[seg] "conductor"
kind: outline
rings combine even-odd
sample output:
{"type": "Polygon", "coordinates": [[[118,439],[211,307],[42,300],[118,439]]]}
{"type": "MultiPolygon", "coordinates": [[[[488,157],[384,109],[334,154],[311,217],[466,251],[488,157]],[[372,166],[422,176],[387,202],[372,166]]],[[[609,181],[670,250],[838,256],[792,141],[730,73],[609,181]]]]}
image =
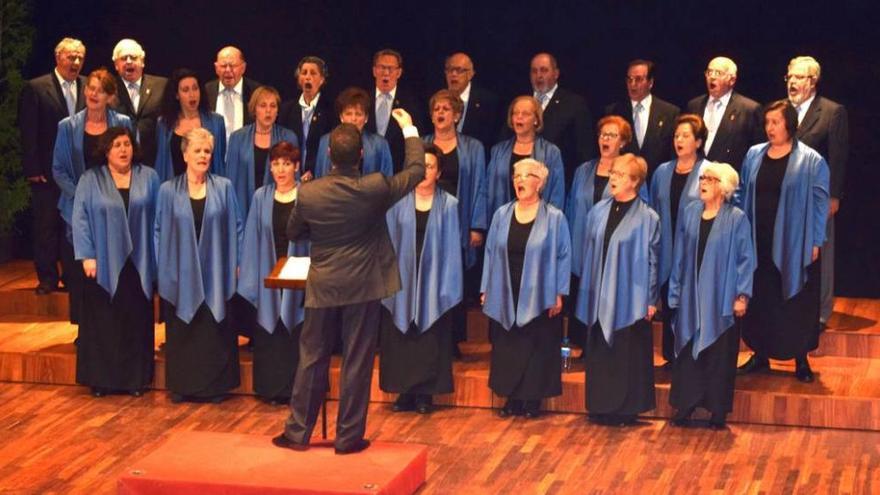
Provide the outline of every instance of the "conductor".
{"type": "Polygon", "coordinates": [[[398,291],[401,286],[396,258],[387,229],[385,214],[388,209],[423,180],[425,173],[423,145],[408,113],[400,108],[393,110],[392,115],[402,129],[405,140],[405,168],[389,179],[378,172],[362,176],[358,166],[362,156],[362,139],[356,126],[349,124],[338,125],[330,134],[331,172],[322,178],[303,184],[299,190],[297,203],[288,221],[287,234],[289,240],[308,238],[311,242],[311,264],[306,285],[305,318],[300,339],[300,359],[290,404],[291,413],[286,421],[284,432],[272,440],[275,446],[306,451],[327,388],[331,352],[339,331],[343,342],[340,397],[334,446],[336,454],[352,454],[366,449],[370,444],[364,437],[381,303],[381,299],[398,291]]]}

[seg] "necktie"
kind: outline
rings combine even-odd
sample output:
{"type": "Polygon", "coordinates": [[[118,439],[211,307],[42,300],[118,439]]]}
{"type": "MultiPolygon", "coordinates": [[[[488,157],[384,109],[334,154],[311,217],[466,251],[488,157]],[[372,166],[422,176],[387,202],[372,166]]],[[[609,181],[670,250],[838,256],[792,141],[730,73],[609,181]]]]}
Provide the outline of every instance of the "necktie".
{"type": "Polygon", "coordinates": [[[72,81],[64,81],[63,86],[63,94],[66,101],[69,116],[73,116],[75,113],[76,99],[74,84],[72,81]]]}
{"type": "Polygon", "coordinates": [[[384,137],[386,133],[390,116],[390,94],[386,93],[381,93],[380,98],[380,103],[377,109],[377,132],[384,137]]]}
{"type": "Polygon", "coordinates": [[[130,97],[130,100],[132,104],[133,111],[136,113],[138,109],[139,101],[139,88],[138,84],[131,82],[127,83],[128,89],[128,93],[130,97]]]}
{"type": "Polygon", "coordinates": [[[459,133],[462,133],[468,107],[468,102],[463,102],[464,104],[462,113],[456,128],[459,133]]]}
{"type": "Polygon", "coordinates": [[[708,106],[708,109],[706,123],[708,134],[704,149],[707,153],[709,150],[714,140],[719,124],[721,116],[721,101],[718,99],[712,99],[708,106]]]}
{"type": "Polygon", "coordinates": [[[234,130],[235,122],[235,107],[233,97],[235,93],[234,89],[228,88],[224,88],[223,114],[225,119],[226,131],[228,135],[234,130]]]}
{"type": "Polygon", "coordinates": [[[314,111],[314,108],[308,105],[301,105],[302,123],[303,138],[302,139],[303,144],[301,150],[301,163],[305,163],[307,156],[307,147],[305,144],[308,138],[310,125],[314,111]]]}
{"type": "Polygon", "coordinates": [[[804,118],[806,112],[806,108],[803,104],[799,104],[796,108],[798,120],[798,124],[799,126],[802,122],[804,118]]]}
{"type": "Polygon", "coordinates": [[[645,135],[646,131],[645,120],[642,114],[644,110],[644,107],[641,102],[640,102],[635,105],[633,113],[633,120],[636,133],[637,142],[639,149],[641,149],[645,135]]]}
{"type": "Polygon", "coordinates": [[[548,99],[548,95],[545,93],[541,92],[537,92],[536,97],[543,110],[544,109],[546,108],[546,103],[548,99]]]}

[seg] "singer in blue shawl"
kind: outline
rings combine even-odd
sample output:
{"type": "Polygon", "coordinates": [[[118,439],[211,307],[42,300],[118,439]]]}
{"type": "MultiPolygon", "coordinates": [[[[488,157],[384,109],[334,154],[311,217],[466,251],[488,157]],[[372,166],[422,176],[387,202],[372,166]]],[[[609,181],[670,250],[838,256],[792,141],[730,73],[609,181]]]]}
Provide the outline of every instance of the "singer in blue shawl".
{"type": "Polygon", "coordinates": [[[300,150],[289,142],[283,141],[272,146],[269,152],[270,168],[272,180],[255,192],[245,228],[237,293],[245,299],[255,314],[256,326],[253,333],[253,385],[255,393],[267,402],[281,404],[289,402],[294,378],[299,360],[299,337],[304,316],[303,301],[305,293],[301,290],[275,290],[266,288],[263,282],[279,259],[289,256],[308,256],[308,241],[289,242],[286,236],[286,223],[295,204],[298,189],[296,178],[300,163],[300,150]]]}
{"type": "Polygon", "coordinates": [[[671,420],[676,425],[686,425],[695,407],[703,407],[712,414],[708,425],[713,429],[724,429],[727,415],[732,409],[739,343],[739,318],[744,315],[752,292],[753,273],[756,265],[752,244],[750,224],[743,211],[728,202],[738,186],[739,177],[731,165],[707,162],[700,171],[700,201],[691,202],[682,212],[676,227],[674,252],[669,281],[668,311],[674,311],[673,324],[676,358],[673,366],[670,404],[678,410],[671,420]]]}
{"type": "Polygon", "coordinates": [[[226,159],[225,176],[231,181],[236,192],[238,206],[242,209],[243,217],[247,218],[249,206],[255,190],[271,182],[269,151],[271,147],[284,140],[298,147],[298,139],[294,132],[281,126],[276,123],[280,101],[280,95],[273,87],[261,86],[254,91],[247,106],[248,113],[254,118],[254,122],[237,130],[230,135],[226,159]]]}
{"type": "Polygon", "coordinates": [[[210,173],[217,175],[225,175],[226,135],[224,117],[208,110],[205,103],[205,99],[201,97],[200,82],[196,73],[188,69],[178,69],[173,72],[163,96],[161,114],[157,121],[156,142],[157,152],[155,166],[161,182],[183,174],[187,167],[183,157],[182,144],[183,138],[192,128],[205,128],[212,134],[214,143],[210,173]]]}
{"type": "Polygon", "coordinates": [[[425,179],[411,192],[398,201],[386,214],[388,230],[398,261],[402,288],[394,295],[382,300],[380,386],[383,391],[400,393],[392,409],[396,412],[416,409],[421,415],[432,412],[433,395],[453,392],[451,310],[461,302],[463,290],[458,203],[454,196],[436,186],[442,173],[438,160],[439,149],[429,145],[425,155],[425,179]]]}
{"type": "Polygon", "coordinates": [[[443,172],[438,181],[439,186],[458,200],[460,235],[463,263],[464,290],[462,302],[452,312],[452,325],[456,356],[461,357],[457,344],[467,339],[467,307],[478,301],[480,280],[482,272],[482,247],[488,224],[486,209],[485,167],[485,151],[481,142],[471,137],[459,134],[456,129],[465,106],[459,96],[448,90],[440,90],[433,95],[428,105],[435,132],[426,136],[425,141],[437,147],[439,167],[443,172]]]}
{"type": "Polygon", "coordinates": [[[586,405],[592,422],[607,425],[634,424],[638,414],[655,408],[652,334],[650,321],[656,311],[658,257],[660,232],[659,217],[636,193],[647,176],[647,165],[644,159],[628,153],[614,160],[609,181],[612,197],[599,202],[591,209],[586,221],[587,238],[584,247],[579,296],[576,302],[575,316],[589,326],[586,350],[586,405]]]}
{"type": "Polygon", "coordinates": [[[563,164],[559,147],[537,135],[543,128],[543,114],[540,104],[531,96],[519,96],[513,100],[508,111],[507,125],[514,131],[514,137],[496,144],[491,149],[490,160],[487,170],[487,188],[488,214],[492,215],[495,211],[515,197],[511,179],[514,164],[522,159],[531,158],[545,164],[550,173],[542,194],[543,199],[561,210],[565,208],[565,178],[563,164]]]}
{"type": "Polygon", "coordinates": [[[541,199],[540,192],[549,174],[547,167],[531,158],[515,163],[513,177],[517,198],[495,212],[487,238],[485,260],[481,286],[483,311],[490,319],[492,346],[489,386],[497,394],[508,398],[499,416],[522,415],[531,418],[538,417],[541,399],[561,395],[561,364],[560,347],[562,336],[562,297],[568,294],[570,279],[570,236],[563,212],[541,199]]]}
{"type": "MultiPolygon", "coordinates": [[[[583,349],[586,344],[587,326],[574,317],[574,307],[577,300],[581,266],[586,234],[585,228],[587,215],[592,207],[601,200],[610,197],[611,193],[608,186],[610,169],[613,162],[632,139],[632,128],[625,119],[615,114],[601,118],[597,125],[600,157],[581,164],[575,171],[573,181],[566,203],[566,213],[572,240],[572,277],[567,305],[568,319],[568,337],[570,341],[583,349]]],[[[640,192],[644,191],[643,199],[647,199],[647,188],[643,186],[640,192]]]]}
{"type": "MultiPolygon", "coordinates": [[[[381,136],[364,129],[370,105],[370,97],[365,90],[355,87],[350,87],[340,93],[335,102],[335,109],[341,123],[349,123],[355,125],[361,133],[362,141],[362,149],[361,174],[365,175],[376,172],[380,172],[387,177],[393,176],[394,168],[389,143],[381,136]]],[[[314,175],[319,178],[329,174],[331,166],[329,140],[330,134],[328,133],[321,137],[317,151],[317,156],[314,175]]]]}
{"type": "Polygon", "coordinates": [[[156,214],[155,239],[158,265],[158,290],[163,301],[166,326],[166,385],[172,395],[172,401],[222,401],[228,391],[240,384],[237,338],[227,321],[227,304],[236,290],[236,272],[243,227],[233,188],[228,179],[210,174],[213,135],[202,127],[189,130],[183,141],[184,158],[187,164],[185,173],[162,184],[160,188],[156,214]]]}
{"type": "Polygon", "coordinates": [[[98,150],[98,141],[108,127],[121,126],[131,129],[132,125],[128,116],[116,112],[108,108],[108,102],[116,94],[116,82],[106,69],[98,69],[89,74],[84,92],[87,107],[72,116],[65,118],[58,123],[56,139],[54,147],[52,169],[53,177],[60,190],[58,206],[62,218],[66,224],[66,246],[62,251],[62,261],[64,265],[65,285],[68,291],[70,319],[71,323],[79,323],[83,303],[82,299],[83,273],[82,268],[74,260],[71,227],[74,198],[78,181],[85,170],[105,164],[105,157],[98,150]]]}
{"type": "MultiPolygon", "coordinates": [[[[673,145],[677,158],[662,164],[658,167],[651,178],[650,205],[659,216],[661,223],[658,282],[664,307],[668,306],[668,282],[672,263],[674,238],[677,222],[687,205],[700,199],[699,182],[700,169],[705,161],[702,157],[701,149],[708,132],[701,118],[693,114],[685,114],[678,117],[673,137],[673,145]]],[[[668,363],[664,366],[670,369],[675,357],[674,341],[671,323],[671,312],[665,311],[661,314],[663,323],[662,344],[663,357],[668,363]]]]}
{"type": "Polygon", "coordinates": [[[795,376],[801,382],[812,382],[814,378],[806,354],[818,346],[819,326],[819,250],[825,239],[825,230],[829,204],[829,169],[825,160],[815,150],[796,140],[797,112],[786,99],[765,106],[765,130],[769,142],[753,146],[747,153],[743,164],[737,196],[738,205],[745,211],[750,221],[757,262],[751,308],[743,323],[743,340],[755,353],[740,369],[741,374],[769,370],[769,359],[796,359],[795,376]]]}
{"type": "Polygon", "coordinates": [[[109,393],[126,392],[139,397],[152,382],[154,357],[154,325],[152,296],[156,270],[152,236],[159,180],[152,168],[131,162],[135,153],[134,136],[128,128],[111,126],[101,137],[99,148],[106,158],[107,165],[92,168],[84,172],[78,184],[73,207],[72,226],[75,256],[81,262],[85,277],[83,288],[84,308],[80,321],[76,365],[76,382],[89,386],[96,397],[109,393]]]}

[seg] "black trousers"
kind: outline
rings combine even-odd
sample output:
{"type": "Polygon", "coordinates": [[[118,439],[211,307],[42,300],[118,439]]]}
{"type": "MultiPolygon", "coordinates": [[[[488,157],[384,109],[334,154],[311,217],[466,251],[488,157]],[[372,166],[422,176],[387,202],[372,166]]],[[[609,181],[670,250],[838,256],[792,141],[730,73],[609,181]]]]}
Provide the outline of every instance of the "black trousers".
{"type": "Polygon", "coordinates": [[[363,438],[365,431],[380,313],[380,300],[375,300],[357,304],[325,308],[305,308],[305,318],[300,339],[300,359],[294,383],[290,406],[291,412],[285,424],[285,434],[288,439],[301,444],[308,444],[329,385],[329,365],[334,344],[341,333],[343,359],[340,380],[340,396],[335,447],[339,449],[351,448],[363,438]]]}
{"type": "Polygon", "coordinates": [[[34,247],[33,252],[35,268],[40,285],[55,288],[58,284],[60,277],[57,263],[61,257],[62,246],[65,236],[65,226],[57,206],[60,191],[54,183],[31,184],[31,204],[33,216],[33,235],[34,247]]]}

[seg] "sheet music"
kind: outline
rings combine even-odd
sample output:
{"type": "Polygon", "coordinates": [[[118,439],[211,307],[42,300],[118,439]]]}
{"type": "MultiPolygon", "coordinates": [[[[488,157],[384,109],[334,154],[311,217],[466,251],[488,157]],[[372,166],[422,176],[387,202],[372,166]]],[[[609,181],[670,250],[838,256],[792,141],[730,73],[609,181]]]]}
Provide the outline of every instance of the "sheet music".
{"type": "Polygon", "coordinates": [[[310,263],[310,257],[294,257],[292,256],[288,258],[279,275],[279,279],[294,280],[306,280],[309,271],[310,263]]]}

